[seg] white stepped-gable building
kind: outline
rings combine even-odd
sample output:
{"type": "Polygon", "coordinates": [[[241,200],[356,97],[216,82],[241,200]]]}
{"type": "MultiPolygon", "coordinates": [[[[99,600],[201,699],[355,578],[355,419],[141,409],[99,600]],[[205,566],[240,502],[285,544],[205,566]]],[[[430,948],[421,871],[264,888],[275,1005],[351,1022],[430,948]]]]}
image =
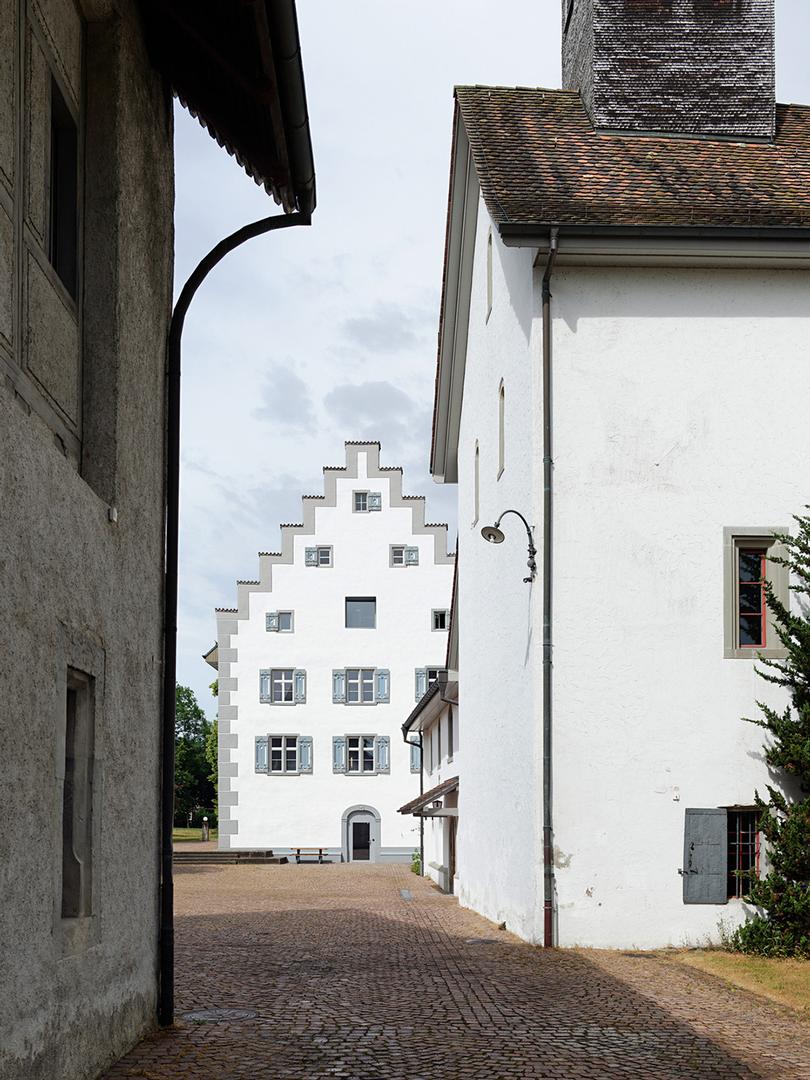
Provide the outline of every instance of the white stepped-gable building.
{"type": "Polygon", "coordinates": [[[238,607],[217,610],[217,646],[205,657],[219,672],[219,847],[265,849],[295,857],[297,849],[323,850],[324,857],[349,861],[408,861],[419,846],[419,828],[396,810],[419,790],[419,754],[402,742],[401,723],[445,663],[454,557],[447,550],[447,525],[425,524],[425,498],[402,495],[402,469],[379,466],[379,443],[346,443],[346,466],[324,469],[324,495],[303,497],[303,524],[281,525],[281,552],[260,554],[259,581],[238,582],[238,607]]]}

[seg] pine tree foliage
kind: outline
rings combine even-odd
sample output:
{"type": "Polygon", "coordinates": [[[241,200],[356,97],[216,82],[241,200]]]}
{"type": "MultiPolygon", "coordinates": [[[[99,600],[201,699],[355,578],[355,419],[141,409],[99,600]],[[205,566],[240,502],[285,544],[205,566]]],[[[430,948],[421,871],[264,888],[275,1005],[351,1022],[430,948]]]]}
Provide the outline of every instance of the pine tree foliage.
{"type": "Polygon", "coordinates": [[[778,535],[786,554],[769,559],[790,569],[791,591],[797,599],[793,613],[778,597],[769,581],[765,585],[767,601],[778,636],[788,655],[782,660],[761,658],[760,677],[787,690],[791,702],[782,713],[758,701],[761,716],[749,721],[765,729],[771,735],[763,750],[770,769],[782,779],[781,789],[768,785],[768,802],[757,793],[756,801],[760,811],[760,829],[768,845],[770,869],[766,877],[752,883],[748,899],[764,911],[735,932],[731,946],[740,950],[774,956],[810,956],[810,517],[796,517],[797,536],[778,535]]]}

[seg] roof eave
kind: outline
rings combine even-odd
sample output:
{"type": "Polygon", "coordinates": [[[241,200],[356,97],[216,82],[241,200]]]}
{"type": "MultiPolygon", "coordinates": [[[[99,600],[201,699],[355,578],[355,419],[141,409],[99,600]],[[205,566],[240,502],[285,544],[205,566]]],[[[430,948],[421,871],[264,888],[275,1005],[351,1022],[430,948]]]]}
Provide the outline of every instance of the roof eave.
{"type": "Polygon", "coordinates": [[[469,320],[473,264],[480,189],[467,135],[457,102],[455,109],[441,308],[430,469],[433,479],[439,483],[456,483],[458,478],[457,456],[469,320]]]}

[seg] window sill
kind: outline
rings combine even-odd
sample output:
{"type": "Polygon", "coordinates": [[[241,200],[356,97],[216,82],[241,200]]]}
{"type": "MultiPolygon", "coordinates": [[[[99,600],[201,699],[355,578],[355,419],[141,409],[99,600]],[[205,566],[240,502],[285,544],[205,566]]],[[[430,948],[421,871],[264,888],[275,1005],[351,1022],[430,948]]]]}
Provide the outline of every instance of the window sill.
{"type": "Polygon", "coordinates": [[[739,659],[755,661],[761,657],[767,659],[786,659],[788,655],[787,650],[783,648],[772,648],[758,649],[754,648],[748,649],[726,647],[724,650],[724,659],[739,659]]]}

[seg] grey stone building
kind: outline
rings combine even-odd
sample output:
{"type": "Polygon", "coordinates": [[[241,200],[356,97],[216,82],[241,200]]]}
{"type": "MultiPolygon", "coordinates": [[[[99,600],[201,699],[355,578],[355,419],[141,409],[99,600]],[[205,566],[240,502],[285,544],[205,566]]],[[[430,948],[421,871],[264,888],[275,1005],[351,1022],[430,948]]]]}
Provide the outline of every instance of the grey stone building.
{"type": "Polygon", "coordinates": [[[0,802],[0,1078],[46,1080],[92,1076],[154,1026],[159,974],[159,836],[166,462],[166,342],[171,313],[173,256],[172,90],[286,211],[311,209],[314,196],[308,126],[299,115],[304,99],[294,1],[217,6],[128,0],[0,0],[0,605],[4,771],[0,802]]]}

